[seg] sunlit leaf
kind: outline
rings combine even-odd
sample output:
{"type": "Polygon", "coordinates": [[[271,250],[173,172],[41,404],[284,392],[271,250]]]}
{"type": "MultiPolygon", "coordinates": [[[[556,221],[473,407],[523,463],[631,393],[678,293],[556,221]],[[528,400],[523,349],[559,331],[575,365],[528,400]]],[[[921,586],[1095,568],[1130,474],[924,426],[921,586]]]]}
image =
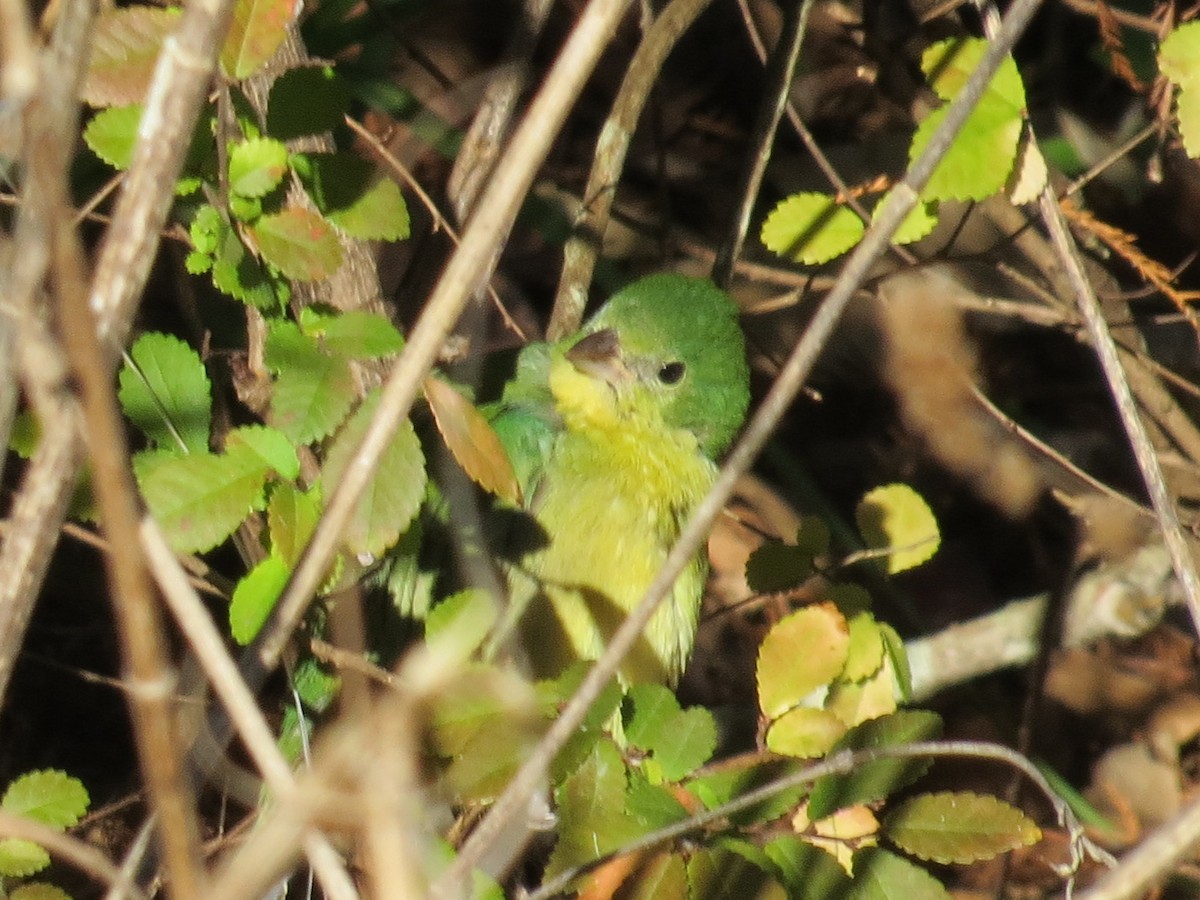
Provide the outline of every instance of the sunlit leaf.
{"type": "Polygon", "coordinates": [[[1041,829],[1019,809],[995,797],[967,792],[939,792],[911,797],[889,811],[883,823],[884,833],[899,848],[919,858],[936,862],[965,864],[988,859],[1019,847],[1032,845],[1041,839],[1041,829]]]}
{"type": "Polygon", "coordinates": [[[864,232],[864,225],[855,213],[828,195],[817,193],[798,193],[787,198],[778,204],[763,223],[760,238],[765,246],[782,257],[807,265],[816,265],[827,261],[847,251],[860,240],[864,232]]]}
{"type": "Polygon", "coordinates": [[[113,106],[139,103],[143,101],[165,38],[178,25],[182,9],[173,7],[165,8],[145,5],[108,8],[98,16],[92,27],[89,37],[88,67],[81,86],[81,99],[93,106],[113,106]]]}
{"type": "Polygon", "coordinates": [[[286,436],[275,429],[259,425],[240,427],[229,432],[226,438],[226,447],[227,451],[239,446],[244,447],[258,456],[260,460],[285,479],[294,480],[300,475],[300,464],[295,448],[286,436]]]}
{"type": "Polygon", "coordinates": [[[270,555],[239,580],[234,590],[229,609],[229,622],[232,636],[237,643],[245,646],[255,637],[268,617],[285,586],[291,571],[288,565],[278,556],[270,555]]]}
{"type": "Polygon", "coordinates": [[[288,150],[282,142],[268,138],[256,138],[234,144],[229,151],[228,178],[230,191],[242,197],[253,198],[262,197],[279,185],[288,170],[288,150]]]}
{"type": "Polygon", "coordinates": [[[628,695],[634,713],[626,726],[625,735],[630,744],[650,752],[666,781],[678,781],[695,770],[709,759],[716,747],[717,733],[715,722],[710,712],[698,706],[682,710],[672,692],[662,685],[633,685],[628,695]]]}
{"type": "Polygon", "coordinates": [[[1200,21],[1191,21],[1179,26],[1165,38],[1159,48],[1158,61],[1161,72],[1178,88],[1175,107],[1180,135],[1188,156],[1195,158],[1200,155],[1200,21]]]}
{"type": "Polygon", "coordinates": [[[211,385],[203,363],[194,349],[174,336],[149,331],[135,341],[119,374],[119,399],[124,413],[147,437],[152,446],[198,453],[207,452],[211,425],[211,385]]]}
{"type": "Polygon", "coordinates": [[[496,433],[488,421],[476,407],[445,381],[429,376],[424,383],[424,390],[439,431],[448,449],[465,472],[479,485],[496,496],[513,504],[521,503],[521,491],[508,456],[496,433]]]}
{"type": "Polygon", "coordinates": [[[302,491],[295,485],[285,482],[274,487],[267,505],[267,519],[272,552],[290,566],[294,566],[298,561],[300,554],[314,530],[321,511],[318,492],[314,489],[309,491],[302,491]]]}
{"type": "Polygon", "coordinates": [[[843,896],[848,900],[910,900],[915,897],[924,900],[952,900],[952,896],[940,882],[927,871],[907,860],[881,848],[870,847],[854,855],[853,862],[855,876],[853,887],[843,896]]]}
{"type": "Polygon", "coordinates": [[[142,104],[129,104],[101,110],[89,121],[83,132],[83,138],[86,144],[100,159],[119,170],[126,170],[131,162],[142,112],[142,104]]]}
{"type": "Polygon", "coordinates": [[[801,609],[784,618],[771,629],[760,645],[756,670],[760,707],[766,716],[773,719],[798,704],[820,687],[827,685],[842,669],[845,663],[849,640],[845,619],[832,604],[818,604],[801,609]]]}
{"type": "Polygon", "coordinates": [[[817,758],[827,753],[845,733],[847,727],[837,716],[823,709],[800,707],[788,711],[771,723],[766,734],[766,746],[773,752],[798,758],[817,758]]]}
{"type": "Polygon", "coordinates": [[[263,215],[250,228],[261,256],[289,278],[304,281],[322,280],[334,274],[340,265],[342,258],[341,245],[328,223],[316,213],[300,207],[290,207],[278,213],[263,215]]]}
{"type": "Polygon", "coordinates": [[[344,358],[324,353],[315,339],[304,334],[295,324],[288,321],[278,321],[270,326],[265,345],[265,364],[277,376],[268,418],[271,424],[296,443],[303,444],[326,437],[342,423],[354,402],[355,390],[349,362],[344,358]]]}
{"type": "Polygon", "coordinates": [[[546,871],[547,877],[551,877],[566,869],[592,860],[604,853],[615,849],[634,837],[638,831],[637,824],[625,813],[626,772],[620,753],[611,741],[601,738],[594,743],[591,751],[580,767],[554,791],[559,820],[558,839],[546,871]]]}
{"type": "Polygon", "coordinates": [[[322,214],[348,235],[361,239],[394,241],[408,237],[410,226],[409,212],[398,185],[389,178],[380,175],[374,166],[360,157],[347,153],[333,154],[309,154],[304,157],[305,166],[297,163],[297,170],[307,191],[322,214]]]}
{"type": "Polygon", "coordinates": [[[227,74],[239,81],[247,78],[272,57],[285,38],[289,24],[295,17],[298,0],[236,0],[232,19],[220,57],[221,64],[227,74]]]}
{"type": "Polygon", "coordinates": [[[940,545],[940,534],[936,519],[923,498],[908,485],[896,483],[876,488],[865,495],[856,508],[856,522],[867,546],[873,549],[887,550],[887,572],[894,574],[916,567],[932,557],[940,545]]]}
{"type": "Polygon", "coordinates": [[[90,797],[82,782],[60,770],[49,769],[26,773],[13,780],[8,786],[0,803],[0,807],[4,812],[25,817],[60,830],[77,824],[87,811],[90,804],[90,797]]]}

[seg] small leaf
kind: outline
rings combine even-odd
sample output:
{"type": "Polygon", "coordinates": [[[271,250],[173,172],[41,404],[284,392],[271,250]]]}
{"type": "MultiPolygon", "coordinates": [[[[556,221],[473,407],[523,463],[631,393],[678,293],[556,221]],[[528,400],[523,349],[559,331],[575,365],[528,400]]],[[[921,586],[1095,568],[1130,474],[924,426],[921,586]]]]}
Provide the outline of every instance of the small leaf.
{"type": "Polygon", "coordinates": [[[98,16],[91,29],[88,65],[81,88],[81,97],[88,105],[99,107],[139,103],[144,99],[164,40],[180,21],[180,8],[162,8],[145,5],[132,5],[119,8],[109,8],[98,16]]]}
{"type": "Polygon", "coordinates": [[[119,170],[126,170],[131,162],[142,112],[142,104],[129,104],[101,110],[89,121],[83,133],[84,142],[100,159],[119,170]]]}
{"type": "Polygon", "coordinates": [[[276,376],[275,390],[272,396],[268,419],[270,423],[297,444],[305,444],[327,437],[342,423],[354,402],[355,391],[350,365],[345,359],[324,353],[314,339],[302,333],[294,323],[284,320],[270,324],[265,344],[265,364],[276,376]]]}
{"type": "Polygon", "coordinates": [[[290,207],[281,212],[262,216],[250,228],[262,257],[289,278],[304,281],[313,281],[327,278],[336,272],[341,263],[342,255],[340,243],[327,222],[314,212],[300,207],[290,207]]]}
{"type": "Polygon", "coordinates": [[[317,313],[312,307],[306,307],[301,312],[300,324],[305,333],[320,338],[320,347],[332,354],[358,360],[384,358],[398,353],[404,348],[404,338],[384,315],[364,311],[354,310],[332,314],[317,313]]]}
{"type": "Polygon", "coordinates": [[[313,532],[320,515],[319,495],[315,489],[305,492],[291,484],[283,483],[274,487],[267,505],[267,519],[272,552],[292,567],[298,562],[300,554],[313,532]]]}
{"type": "MultiPolygon", "coordinates": [[[[769,858],[777,867],[781,882],[787,887],[789,900],[825,900],[846,898],[852,888],[850,880],[843,869],[830,855],[793,835],[785,835],[771,841],[764,848],[769,858]]],[[[919,895],[910,895],[915,898],[925,899],[919,895]]]]}
{"type": "Polygon", "coordinates": [[[901,900],[905,898],[920,898],[924,900],[952,900],[952,896],[941,883],[928,872],[909,861],[885,850],[871,847],[854,854],[853,863],[855,878],[852,887],[844,896],[846,900],[901,900]]]}
{"type": "Polygon", "coordinates": [[[48,867],[51,861],[49,854],[39,844],[23,839],[2,839],[0,843],[0,875],[12,877],[27,877],[48,867]]]}
{"type": "Polygon", "coordinates": [[[496,603],[487,591],[477,588],[459,591],[436,605],[429,613],[426,619],[426,644],[430,653],[440,660],[466,660],[481,646],[488,636],[498,617],[496,603]]]}
{"type": "MultiPolygon", "coordinates": [[[[426,475],[424,456],[410,420],[402,421],[384,453],[342,534],[343,545],[354,555],[366,554],[378,558],[395,543],[414,518],[424,495],[426,475]]],[[[368,395],[329,448],[321,475],[322,496],[329,497],[351,463],[378,407],[379,395],[377,390],[368,395]]]]}
{"type": "Polygon", "coordinates": [[[211,422],[211,384],[199,355],[184,342],[170,335],[149,331],[134,342],[119,375],[119,399],[124,413],[147,437],[153,446],[166,449],[178,449],[194,453],[207,453],[211,422]]]}
{"type": "Polygon", "coordinates": [[[264,507],[263,488],[268,469],[258,455],[244,448],[233,448],[225,454],[195,453],[190,455],[155,459],[152,466],[138,465],[152,459],[145,453],[134,458],[136,474],[146,503],[164,531],[172,548],[179,553],[205,552],[225,540],[249,514],[264,507]]]}
{"type": "Polygon", "coordinates": [[[603,738],[595,742],[590,753],[581,766],[554,791],[559,818],[558,839],[545,875],[551,877],[571,867],[588,862],[605,853],[616,849],[636,835],[638,828],[625,811],[626,773],[620,753],[611,741],[603,738]]]}
{"type": "Polygon", "coordinates": [[[521,490],[507,453],[491,425],[478,409],[450,385],[435,377],[427,377],[424,383],[425,394],[439,431],[455,459],[466,473],[484,489],[502,499],[514,504],[521,504],[521,490]]]}
{"type": "Polygon", "coordinates": [[[634,712],[626,730],[626,739],[632,744],[650,752],[660,768],[663,778],[670,782],[678,781],[690,774],[709,759],[716,747],[717,733],[715,722],[709,711],[696,706],[682,711],[672,692],[662,685],[636,685],[630,689],[629,696],[634,712]]]}
{"type": "Polygon", "coordinates": [[[212,268],[213,283],[219,290],[240,301],[268,313],[276,313],[282,309],[289,295],[288,284],[277,279],[246,248],[241,239],[228,222],[221,218],[217,236],[217,247],[212,268]]]}
{"type": "Polygon", "coordinates": [[[389,178],[381,177],[370,163],[350,153],[334,154],[311,154],[304,157],[308,165],[298,168],[302,183],[322,214],[348,235],[361,239],[395,241],[409,236],[410,222],[407,206],[397,184],[389,178]]]}
{"type": "Polygon", "coordinates": [[[884,834],[899,848],[919,858],[944,864],[951,863],[966,864],[989,859],[1015,848],[1032,845],[1041,839],[1041,832],[1037,825],[1020,810],[994,797],[967,792],[942,792],[911,797],[889,811],[884,821],[884,834]]]}
{"type": "Polygon", "coordinates": [[[908,485],[897,483],[876,488],[863,497],[856,509],[856,522],[867,546],[873,549],[888,550],[887,570],[890,575],[916,567],[932,557],[940,545],[940,534],[935,517],[922,497],[908,485]]]}
{"type": "Polygon", "coordinates": [[[813,554],[808,549],[768,539],[753,551],[747,560],[745,576],[752,591],[756,593],[775,593],[797,588],[812,576],[815,570],[813,554]]]}
{"type": "Polygon", "coordinates": [[[803,839],[833,856],[848,874],[853,875],[852,858],[855,850],[876,845],[879,824],[870,808],[864,805],[856,805],[839,810],[831,815],[815,822],[809,822],[806,808],[802,806],[793,818],[792,827],[803,839]]]}
{"type": "Polygon", "coordinates": [[[277,556],[270,555],[239,580],[234,590],[229,609],[229,622],[232,636],[237,643],[244,646],[252,640],[263,626],[285,586],[291,571],[287,564],[277,556]]]}
{"type": "Polygon", "coordinates": [[[898,688],[888,659],[884,663],[870,678],[862,681],[850,682],[839,679],[831,687],[825,703],[825,708],[850,727],[866,721],[888,715],[896,710],[898,688]]]}
{"type": "Polygon", "coordinates": [[[848,681],[860,681],[870,677],[878,672],[884,661],[884,651],[883,638],[879,626],[870,613],[864,612],[848,619],[850,640],[846,665],[840,677],[848,681]]]}
{"type": "Polygon", "coordinates": [[[9,785],[0,803],[0,807],[7,813],[25,817],[60,830],[76,825],[86,812],[90,804],[90,797],[82,782],[60,770],[42,770],[27,773],[13,780],[9,785]]]}
{"type": "Polygon", "coordinates": [[[35,882],[33,883],[26,883],[18,886],[8,893],[8,900],[72,900],[71,896],[57,886],[43,882],[35,882]]]}
{"type": "Polygon", "coordinates": [[[220,57],[221,64],[227,74],[240,81],[251,75],[272,57],[286,36],[288,27],[296,14],[297,0],[236,0],[232,19],[220,57]]]}
{"type": "Polygon", "coordinates": [[[249,198],[261,198],[279,185],[288,170],[288,150],[282,142],[268,138],[257,138],[234,144],[230,150],[228,166],[229,189],[236,195],[249,198]]]}
{"type": "MultiPolygon", "coordinates": [[[[892,236],[892,244],[903,245],[922,239],[932,232],[938,222],[935,203],[918,201],[906,216],[892,236]]],[[[879,202],[873,213],[872,219],[878,219],[886,204],[892,202],[893,192],[889,191],[879,202]]]]}
{"type": "Polygon", "coordinates": [[[825,755],[845,733],[846,725],[835,715],[825,710],[801,707],[788,711],[771,723],[766,735],[766,746],[773,752],[802,759],[817,758],[825,755]]]}
{"type": "Polygon", "coordinates": [[[1200,155],[1200,22],[1193,21],[1181,25],[1168,35],[1159,48],[1158,61],[1161,72],[1179,89],[1176,99],[1176,112],[1181,139],[1188,156],[1194,158],[1200,155]]]}
{"type": "MultiPolygon", "coordinates": [[[[810,793],[809,815],[815,819],[823,818],[839,808],[859,803],[869,803],[886,797],[916,780],[929,767],[929,761],[921,759],[882,758],[860,764],[850,775],[827,776],[818,780],[810,793]]],[[[902,710],[885,717],[868,721],[850,730],[835,746],[834,751],[875,749],[934,739],[940,733],[941,720],[935,713],[921,710],[902,710]]]]}
{"type": "Polygon", "coordinates": [[[849,641],[846,621],[832,604],[820,604],[804,608],[784,618],[771,629],[760,645],[756,671],[760,707],[768,718],[773,718],[798,705],[818,688],[826,685],[843,669],[849,641]]]}
{"type": "Polygon", "coordinates": [[[1016,163],[1006,186],[1006,191],[1012,204],[1017,206],[1037,202],[1049,179],[1049,173],[1047,165],[1031,129],[1027,125],[1023,130],[1016,163]]]}
{"type": "Polygon", "coordinates": [[[855,213],[828,195],[810,192],[795,194],[780,202],[764,221],[760,237],[764,246],[783,257],[807,265],[821,264],[845,252],[858,243],[864,232],[864,225],[855,213]]]}
{"type": "Polygon", "coordinates": [[[295,448],[284,434],[274,429],[264,426],[243,426],[231,431],[226,437],[226,450],[230,451],[235,447],[244,447],[283,478],[289,480],[295,480],[300,475],[300,464],[295,448]]]}
{"type": "Polygon", "coordinates": [[[266,129],[272,137],[284,141],[308,135],[317,135],[333,130],[341,124],[350,104],[351,94],[346,82],[336,72],[332,66],[304,66],[290,69],[278,77],[271,87],[267,108],[266,129]]]}

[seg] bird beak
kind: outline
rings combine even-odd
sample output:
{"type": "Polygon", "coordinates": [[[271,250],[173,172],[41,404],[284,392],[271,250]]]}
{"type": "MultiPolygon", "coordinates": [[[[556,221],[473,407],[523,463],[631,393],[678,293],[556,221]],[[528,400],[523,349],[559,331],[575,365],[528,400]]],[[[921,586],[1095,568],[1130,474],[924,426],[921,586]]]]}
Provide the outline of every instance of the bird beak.
{"type": "Polygon", "coordinates": [[[605,328],[584,336],[564,353],[566,358],[580,373],[602,380],[614,388],[631,379],[632,374],[623,361],[620,343],[616,332],[610,328],[605,328]]]}

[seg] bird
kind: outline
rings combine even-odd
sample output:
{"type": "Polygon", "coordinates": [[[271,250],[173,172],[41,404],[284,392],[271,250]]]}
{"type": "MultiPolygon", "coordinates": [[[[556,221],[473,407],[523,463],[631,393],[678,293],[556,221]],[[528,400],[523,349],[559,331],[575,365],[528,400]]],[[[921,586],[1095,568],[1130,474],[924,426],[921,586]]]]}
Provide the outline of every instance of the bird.
{"type": "MultiPolygon", "coordinates": [[[[737,307],[727,294],[705,279],[668,272],[645,276],[615,293],[576,333],[559,342],[531,344],[521,353],[516,372],[489,418],[521,484],[522,511],[533,518],[535,528],[517,529],[507,549],[509,604],[528,663],[537,678],[556,677],[578,660],[595,660],[657,575],[689,516],[716,480],[718,459],[741,427],[749,402],[749,376],[737,307]]],[[[702,551],[689,562],[617,673],[621,684],[677,684],[693,647],[708,562],[702,551]]]]}

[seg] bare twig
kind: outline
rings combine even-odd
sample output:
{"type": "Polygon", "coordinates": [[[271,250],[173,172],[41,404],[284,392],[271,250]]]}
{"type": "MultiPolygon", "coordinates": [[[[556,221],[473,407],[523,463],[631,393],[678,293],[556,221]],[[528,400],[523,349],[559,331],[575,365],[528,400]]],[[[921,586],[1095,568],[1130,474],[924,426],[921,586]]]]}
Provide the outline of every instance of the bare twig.
{"type": "Polygon", "coordinates": [[[591,172],[583,195],[580,215],[564,248],[564,263],[546,336],[553,341],[577,330],[583,317],[596,258],[603,240],[616,192],[616,184],[623,167],[631,140],[654,83],[668,54],[711,0],[671,0],[649,27],[630,62],[609,116],[602,127],[591,172]]]}
{"type": "Polygon", "coordinates": [[[468,839],[452,867],[434,887],[436,896],[448,896],[453,885],[460,883],[491,840],[519,813],[525,801],[540,785],[555,754],[580,725],[588,709],[615,674],[622,660],[641,636],[661,600],[700,547],[741,475],[745,473],[802,385],[848,303],[874,263],[886,249],[893,233],[917,201],[919,192],[954,139],[1000,63],[1024,29],[1041,0],[1014,0],[998,35],[956,99],[950,105],[942,124],[895,191],[894,199],[872,225],[844,265],[839,278],[723,466],[712,489],[690,517],[662,569],[638,605],[615,632],[609,644],[539,744],[468,839]]]}

